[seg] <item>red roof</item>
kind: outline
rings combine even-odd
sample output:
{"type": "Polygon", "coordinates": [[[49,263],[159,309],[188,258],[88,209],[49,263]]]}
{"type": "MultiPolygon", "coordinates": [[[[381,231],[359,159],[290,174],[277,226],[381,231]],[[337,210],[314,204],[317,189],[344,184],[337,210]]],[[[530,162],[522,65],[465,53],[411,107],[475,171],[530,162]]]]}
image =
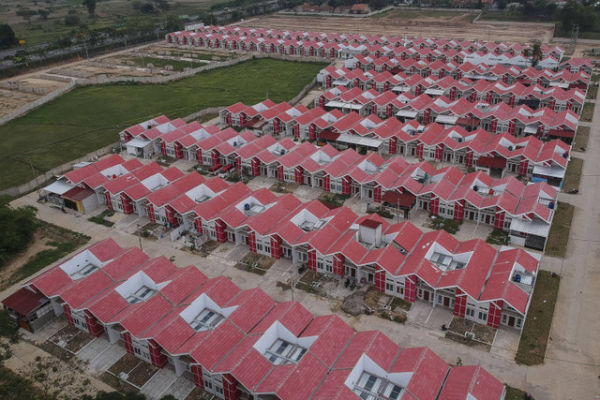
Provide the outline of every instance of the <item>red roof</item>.
{"type": "Polygon", "coordinates": [[[5,307],[11,309],[18,314],[22,316],[26,316],[30,313],[34,311],[39,307],[47,303],[48,299],[40,293],[35,292],[25,287],[18,290],[3,300],[2,302],[5,307]]]}

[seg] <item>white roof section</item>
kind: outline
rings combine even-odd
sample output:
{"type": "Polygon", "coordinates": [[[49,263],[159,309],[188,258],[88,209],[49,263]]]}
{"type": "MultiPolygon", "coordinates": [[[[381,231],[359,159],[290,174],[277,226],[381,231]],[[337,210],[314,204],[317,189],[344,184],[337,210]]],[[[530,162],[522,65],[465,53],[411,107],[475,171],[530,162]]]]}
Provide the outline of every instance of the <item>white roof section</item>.
{"type": "Polygon", "coordinates": [[[533,174],[559,178],[563,179],[565,175],[566,171],[567,170],[561,167],[556,167],[552,166],[552,167],[539,166],[535,165],[533,169],[533,174]]]}
{"type": "Polygon", "coordinates": [[[344,134],[340,134],[340,135],[337,139],[338,142],[340,142],[362,146],[377,148],[381,146],[383,142],[380,140],[371,138],[361,137],[357,135],[344,134]]]}
{"type": "Polygon", "coordinates": [[[510,227],[510,231],[520,232],[542,237],[548,237],[550,229],[550,224],[545,223],[537,221],[525,221],[519,218],[513,218],[510,227]]]}
{"type": "Polygon", "coordinates": [[[47,186],[42,190],[59,195],[61,195],[65,193],[74,187],[61,180],[58,180],[47,186]]]}

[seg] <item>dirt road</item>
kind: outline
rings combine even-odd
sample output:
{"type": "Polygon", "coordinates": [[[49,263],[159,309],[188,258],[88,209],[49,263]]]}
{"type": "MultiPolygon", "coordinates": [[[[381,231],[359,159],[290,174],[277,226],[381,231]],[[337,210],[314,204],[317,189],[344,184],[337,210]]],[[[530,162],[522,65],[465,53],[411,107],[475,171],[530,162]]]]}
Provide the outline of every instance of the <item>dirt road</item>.
{"type": "Polygon", "coordinates": [[[395,35],[411,37],[482,40],[500,40],[512,42],[529,42],[534,38],[539,39],[546,43],[552,39],[552,27],[541,24],[503,22],[499,24],[492,22],[472,22],[473,13],[457,14],[451,17],[428,17],[424,15],[413,18],[407,18],[397,14],[403,11],[397,10],[391,13],[381,17],[358,18],[346,17],[324,17],[296,16],[276,14],[257,18],[238,24],[242,26],[260,27],[287,30],[306,30],[328,32],[395,35]]]}

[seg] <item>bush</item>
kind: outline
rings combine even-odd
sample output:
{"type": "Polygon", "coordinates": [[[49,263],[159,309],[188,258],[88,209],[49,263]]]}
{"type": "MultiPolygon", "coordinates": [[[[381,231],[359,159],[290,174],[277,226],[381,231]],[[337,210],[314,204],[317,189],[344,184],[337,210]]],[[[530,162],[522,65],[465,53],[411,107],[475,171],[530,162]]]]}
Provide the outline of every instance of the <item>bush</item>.
{"type": "Polygon", "coordinates": [[[37,227],[35,219],[36,210],[32,207],[24,207],[13,209],[8,204],[10,197],[6,196],[0,196],[0,267],[17,254],[25,250],[28,246],[33,238],[34,233],[37,227]]]}
{"type": "Polygon", "coordinates": [[[76,15],[70,14],[66,16],[65,15],[64,22],[66,26],[78,26],[80,23],[80,18],[76,15]]]}

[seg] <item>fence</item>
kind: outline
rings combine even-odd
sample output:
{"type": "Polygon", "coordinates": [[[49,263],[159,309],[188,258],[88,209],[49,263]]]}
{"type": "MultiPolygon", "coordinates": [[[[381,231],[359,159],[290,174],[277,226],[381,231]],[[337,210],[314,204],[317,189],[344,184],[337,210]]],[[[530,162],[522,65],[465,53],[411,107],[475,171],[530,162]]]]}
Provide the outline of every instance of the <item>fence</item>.
{"type": "Polygon", "coordinates": [[[56,167],[46,172],[32,180],[24,184],[0,191],[0,195],[8,195],[12,197],[17,197],[27,193],[35,189],[48,181],[57,175],[60,175],[72,169],[75,163],[94,160],[95,158],[103,156],[111,152],[113,147],[120,143],[116,142],[95,151],[56,167]]]}
{"type": "Polygon", "coordinates": [[[11,120],[23,115],[40,106],[46,103],[51,101],[60,96],[73,89],[77,85],[73,80],[65,85],[48,94],[20,107],[17,109],[1,117],[0,118],[0,125],[4,124],[11,120]]]}

